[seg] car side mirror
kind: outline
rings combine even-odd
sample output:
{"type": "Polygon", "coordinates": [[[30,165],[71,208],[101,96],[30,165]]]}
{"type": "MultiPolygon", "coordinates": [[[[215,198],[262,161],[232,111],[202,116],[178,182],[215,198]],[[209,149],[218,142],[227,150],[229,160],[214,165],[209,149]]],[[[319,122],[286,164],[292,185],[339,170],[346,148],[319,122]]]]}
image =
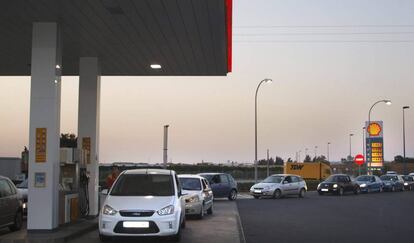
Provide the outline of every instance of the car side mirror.
{"type": "Polygon", "coordinates": [[[108,189],[104,189],[100,192],[104,195],[108,195],[108,189]]]}

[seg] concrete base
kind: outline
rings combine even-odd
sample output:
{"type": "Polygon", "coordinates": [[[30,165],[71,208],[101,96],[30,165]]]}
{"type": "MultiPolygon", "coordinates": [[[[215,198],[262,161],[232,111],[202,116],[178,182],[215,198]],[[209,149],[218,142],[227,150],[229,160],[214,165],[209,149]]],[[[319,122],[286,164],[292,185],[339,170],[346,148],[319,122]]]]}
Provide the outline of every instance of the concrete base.
{"type": "Polygon", "coordinates": [[[68,224],[55,229],[49,231],[47,230],[22,230],[3,235],[0,236],[0,243],[63,243],[87,233],[96,230],[98,227],[98,223],[97,218],[90,220],[81,220],[75,223],[68,224]]]}

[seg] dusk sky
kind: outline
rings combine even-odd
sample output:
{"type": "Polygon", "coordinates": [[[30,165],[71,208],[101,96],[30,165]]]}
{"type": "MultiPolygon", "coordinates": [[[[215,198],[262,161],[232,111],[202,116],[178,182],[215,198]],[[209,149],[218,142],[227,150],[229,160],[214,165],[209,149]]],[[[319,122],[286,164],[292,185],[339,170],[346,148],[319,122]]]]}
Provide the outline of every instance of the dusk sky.
{"type": "MultiPolygon", "coordinates": [[[[259,158],[265,158],[268,148],[272,157],[295,158],[295,152],[301,150],[303,160],[305,148],[309,149],[309,154],[314,156],[314,147],[318,146],[317,155],[327,154],[327,142],[331,142],[330,159],[336,161],[349,155],[349,134],[354,133],[352,140],[353,154],[362,153],[362,128],[368,117],[368,110],[375,101],[382,99],[392,99],[393,105],[380,104],[373,109],[372,120],[384,120],[384,137],[385,159],[390,161],[396,155],[402,154],[402,106],[410,105],[412,110],[406,110],[406,140],[407,156],[414,157],[414,0],[234,0],[233,45],[233,72],[226,77],[101,77],[100,162],[108,163],[118,161],[162,163],[163,124],[170,124],[169,143],[169,161],[189,163],[238,161],[251,163],[254,159],[254,95],[257,84],[264,78],[272,78],[274,83],[262,85],[259,92],[258,113],[258,138],[259,158]]],[[[0,156],[18,157],[24,146],[28,146],[29,124],[30,77],[0,77],[0,156]]],[[[78,77],[62,77],[61,133],[77,133],[78,77]]]]}

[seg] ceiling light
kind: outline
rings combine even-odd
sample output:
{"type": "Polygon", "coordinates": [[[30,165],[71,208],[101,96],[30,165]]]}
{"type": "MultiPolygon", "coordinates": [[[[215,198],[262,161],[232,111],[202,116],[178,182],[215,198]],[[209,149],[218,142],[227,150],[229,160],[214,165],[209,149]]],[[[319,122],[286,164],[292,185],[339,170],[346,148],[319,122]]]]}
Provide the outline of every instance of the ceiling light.
{"type": "Polygon", "coordinates": [[[160,64],[152,64],[149,66],[153,69],[161,69],[162,68],[160,64]]]}

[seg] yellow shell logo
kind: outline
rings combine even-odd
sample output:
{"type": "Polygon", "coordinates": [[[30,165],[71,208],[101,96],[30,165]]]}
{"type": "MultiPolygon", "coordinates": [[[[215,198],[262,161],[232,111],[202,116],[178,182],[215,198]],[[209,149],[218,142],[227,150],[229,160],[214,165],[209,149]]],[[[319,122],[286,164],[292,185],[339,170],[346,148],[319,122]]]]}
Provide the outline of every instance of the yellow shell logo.
{"type": "Polygon", "coordinates": [[[370,136],[378,136],[381,132],[382,128],[381,128],[380,124],[373,122],[375,123],[371,123],[368,129],[368,134],[369,132],[370,136]]]}

